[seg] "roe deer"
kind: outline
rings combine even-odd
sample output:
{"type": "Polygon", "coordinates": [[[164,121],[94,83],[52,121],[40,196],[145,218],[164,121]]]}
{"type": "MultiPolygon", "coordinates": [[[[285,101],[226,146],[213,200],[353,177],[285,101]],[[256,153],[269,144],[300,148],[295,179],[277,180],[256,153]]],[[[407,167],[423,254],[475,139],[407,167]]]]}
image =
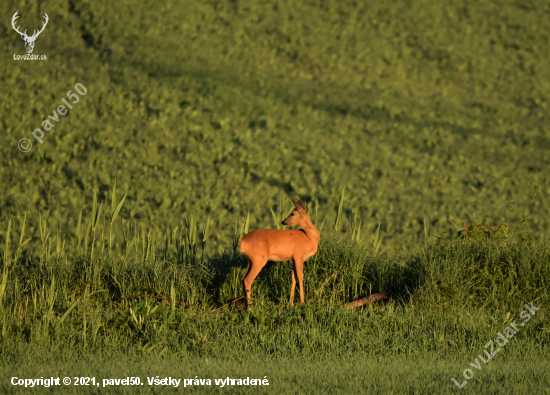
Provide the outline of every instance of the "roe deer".
{"type": "Polygon", "coordinates": [[[242,279],[247,303],[249,311],[251,306],[251,286],[254,280],[268,260],[279,261],[293,260],[293,270],[290,300],[292,307],[294,303],[294,293],[297,276],[300,290],[300,302],[304,304],[303,275],[303,263],[317,252],[320,234],[309,218],[304,204],[292,198],[295,208],[292,213],[281,223],[285,226],[299,225],[302,229],[288,230],[263,229],[251,231],[238,241],[240,250],[246,257],[248,262],[248,267],[246,273],[242,279]]]}

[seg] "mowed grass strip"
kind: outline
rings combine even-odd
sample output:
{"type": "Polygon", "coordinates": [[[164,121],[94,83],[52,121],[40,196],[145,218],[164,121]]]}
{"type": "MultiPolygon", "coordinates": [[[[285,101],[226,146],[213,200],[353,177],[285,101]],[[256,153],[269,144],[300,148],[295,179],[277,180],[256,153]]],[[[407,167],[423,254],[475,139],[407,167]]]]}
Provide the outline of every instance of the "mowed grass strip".
{"type": "MultiPolygon", "coordinates": [[[[313,360],[307,356],[290,358],[267,358],[261,355],[253,354],[234,359],[200,358],[161,358],[143,355],[138,356],[116,355],[101,353],[83,356],[69,349],[62,353],[35,354],[21,350],[20,359],[14,363],[1,362],[0,388],[3,393],[10,394],[27,393],[31,389],[10,384],[12,377],[29,378],[70,377],[73,384],[76,377],[94,377],[100,387],[76,385],[53,387],[49,390],[78,394],[82,393],[113,394],[151,394],[184,392],[197,393],[217,393],[221,390],[228,393],[241,394],[255,393],[308,394],[359,393],[366,394],[452,394],[459,390],[450,378],[460,379],[464,368],[469,366],[472,355],[460,354],[441,356],[424,355],[404,356],[368,356],[358,355],[317,359],[313,360]],[[215,379],[247,379],[267,379],[270,386],[244,385],[216,385],[215,379]],[[103,387],[103,379],[124,379],[128,377],[139,377],[143,385],[135,386],[116,385],[103,387]],[[163,379],[168,378],[181,380],[178,387],[167,385],[149,385],[147,378],[163,379]],[[184,385],[184,379],[211,379],[211,385],[184,385]]],[[[548,355],[541,353],[523,353],[519,348],[511,355],[502,355],[482,367],[460,392],[470,394],[492,394],[507,393],[522,394],[543,393],[548,387],[547,371],[549,367],[548,355]]]]}

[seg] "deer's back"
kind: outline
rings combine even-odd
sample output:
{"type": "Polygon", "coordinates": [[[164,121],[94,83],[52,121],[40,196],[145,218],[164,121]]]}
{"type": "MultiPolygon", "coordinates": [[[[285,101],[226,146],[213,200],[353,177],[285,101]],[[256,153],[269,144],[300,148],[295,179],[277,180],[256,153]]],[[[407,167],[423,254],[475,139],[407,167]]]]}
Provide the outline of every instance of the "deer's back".
{"type": "Polygon", "coordinates": [[[245,255],[250,258],[258,256],[268,260],[277,261],[289,260],[298,255],[300,256],[313,255],[317,249],[317,244],[309,239],[302,230],[288,230],[262,229],[250,232],[240,240],[240,251],[245,255]]]}

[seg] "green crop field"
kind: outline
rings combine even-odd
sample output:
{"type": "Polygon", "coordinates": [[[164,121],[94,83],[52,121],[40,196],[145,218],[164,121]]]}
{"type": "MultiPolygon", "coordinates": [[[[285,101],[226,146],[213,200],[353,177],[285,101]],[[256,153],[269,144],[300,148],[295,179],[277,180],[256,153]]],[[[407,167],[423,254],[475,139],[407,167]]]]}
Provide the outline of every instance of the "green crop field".
{"type": "Polygon", "coordinates": [[[548,393],[550,322],[549,308],[550,148],[549,103],[550,81],[550,4],[543,0],[463,2],[393,0],[385,2],[333,1],[177,1],[5,0],[0,5],[0,248],[0,389],[4,394],[33,391],[12,381],[21,379],[93,377],[99,386],[54,385],[50,390],[72,393],[161,393],[172,387],[153,380],[182,379],[176,391],[217,392],[216,379],[268,380],[270,386],[228,383],[221,391],[281,393],[548,393]],[[269,263],[252,286],[253,311],[240,310],[246,261],[235,245],[248,230],[277,227],[292,207],[290,196],[302,200],[321,235],[319,250],[304,266],[305,305],[290,306],[291,262],[269,263]],[[33,54],[46,60],[23,60],[27,47],[19,32],[37,32],[33,54]],[[349,303],[383,291],[389,298],[351,309],[349,303]],[[486,345],[501,336],[507,343],[489,360],[486,345]],[[138,387],[102,381],[140,377],[138,387]]]}

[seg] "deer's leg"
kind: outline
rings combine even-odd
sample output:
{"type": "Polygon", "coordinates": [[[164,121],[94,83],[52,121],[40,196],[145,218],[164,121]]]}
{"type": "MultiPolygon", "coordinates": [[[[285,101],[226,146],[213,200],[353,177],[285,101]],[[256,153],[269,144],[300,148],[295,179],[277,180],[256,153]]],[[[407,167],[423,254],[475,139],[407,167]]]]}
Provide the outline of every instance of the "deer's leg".
{"type": "MultiPolygon", "coordinates": [[[[245,273],[241,280],[243,287],[244,296],[247,297],[246,287],[244,284],[244,279],[246,278],[250,271],[251,265],[251,261],[246,255],[247,263],[247,268],[245,273]]],[[[248,300],[246,300],[246,304],[248,307],[248,300]]]]}
{"type": "Polygon", "coordinates": [[[301,303],[305,303],[304,299],[303,280],[303,267],[304,261],[302,260],[296,260],[295,258],[295,271],[296,275],[298,278],[300,294],[300,301],[301,303]]]}
{"type": "MultiPolygon", "coordinates": [[[[241,280],[241,281],[245,281],[244,280],[250,271],[251,266],[251,262],[250,258],[246,257],[247,258],[247,262],[248,264],[247,269],[244,275],[241,280]]],[[[246,294],[246,289],[245,292],[246,294]]]]}
{"type": "Polygon", "coordinates": [[[290,297],[290,302],[291,306],[294,306],[294,294],[296,283],[296,269],[295,264],[293,261],[292,276],[292,281],[290,297]]]}
{"type": "Polygon", "coordinates": [[[268,260],[261,257],[259,258],[255,258],[251,259],[250,268],[246,276],[243,281],[245,293],[247,300],[247,304],[250,311],[251,303],[251,286],[254,280],[265,265],[268,260]]]}

